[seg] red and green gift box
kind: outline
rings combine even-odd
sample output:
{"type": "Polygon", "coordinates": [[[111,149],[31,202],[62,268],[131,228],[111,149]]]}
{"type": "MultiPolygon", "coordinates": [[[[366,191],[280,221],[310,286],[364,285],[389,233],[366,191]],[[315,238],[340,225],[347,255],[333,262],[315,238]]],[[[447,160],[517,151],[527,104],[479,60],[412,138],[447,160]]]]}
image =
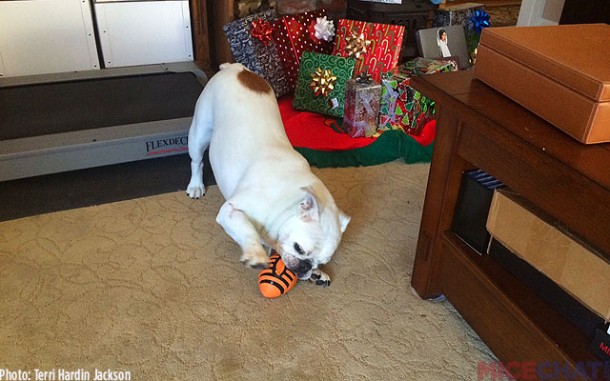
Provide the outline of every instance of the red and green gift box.
{"type": "Polygon", "coordinates": [[[400,66],[399,70],[400,72],[410,76],[417,76],[425,74],[430,74],[446,72],[457,71],[459,67],[457,61],[449,59],[434,59],[421,57],[417,57],[406,62],[400,66]]]}
{"type": "Polygon", "coordinates": [[[413,76],[453,71],[457,70],[457,64],[450,60],[438,60],[418,57],[400,66],[397,73],[385,75],[382,81],[379,130],[399,129],[410,135],[419,135],[424,127],[434,117],[434,102],[411,87],[410,80],[413,76]]]}
{"type": "Polygon", "coordinates": [[[364,74],[347,81],[346,88],[345,103],[343,121],[343,129],[352,137],[372,137],[378,134],[379,114],[381,90],[381,86],[378,82],[374,81],[367,75],[364,74]]]}
{"type": "Polygon", "coordinates": [[[397,129],[402,130],[406,133],[416,135],[421,131],[416,124],[412,124],[412,113],[409,112],[408,107],[412,109],[413,100],[415,91],[410,87],[410,77],[400,74],[386,74],[381,81],[381,98],[380,107],[379,130],[388,130],[397,129]]]}
{"type": "Polygon", "coordinates": [[[223,27],[233,54],[235,61],[242,64],[265,79],[271,86],[278,97],[291,91],[281,65],[276,44],[272,37],[273,30],[275,29],[276,14],[274,10],[267,10],[239,19],[227,24],[223,27]]]}
{"type": "Polygon", "coordinates": [[[393,71],[397,66],[404,35],[405,27],[401,25],[392,25],[345,19],[340,19],[338,23],[334,46],[333,55],[356,58],[355,75],[366,73],[371,75],[373,80],[380,82],[383,73],[393,71]]]}
{"type": "Polygon", "coordinates": [[[354,59],[313,52],[304,52],[301,57],[297,83],[293,99],[293,109],[309,111],[333,117],[343,118],[347,81],[352,78],[355,64],[354,59]]]}
{"type": "Polygon", "coordinates": [[[293,91],[296,86],[300,63],[300,58],[304,52],[316,52],[325,54],[329,54],[332,52],[335,33],[335,28],[333,20],[328,20],[325,8],[314,11],[282,16],[276,21],[273,34],[273,38],[276,44],[283,69],[284,74],[287,80],[289,88],[293,91]]]}

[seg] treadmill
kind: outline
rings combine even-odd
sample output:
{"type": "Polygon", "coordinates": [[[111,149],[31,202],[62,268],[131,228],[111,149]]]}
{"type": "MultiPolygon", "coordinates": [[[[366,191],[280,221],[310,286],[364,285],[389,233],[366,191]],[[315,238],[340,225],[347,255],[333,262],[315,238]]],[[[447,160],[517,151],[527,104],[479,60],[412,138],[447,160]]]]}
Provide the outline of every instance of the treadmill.
{"type": "MultiPolygon", "coordinates": [[[[133,9],[141,20],[133,26],[140,27],[146,18],[152,28],[156,26],[154,16],[166,16],[169,5],[184,17],[177,23],[178,38],[165,44],[170,49],[176,49],[176,41],[185,41],[186,50],[191,49],[190,40],[181,37],[180,32],[190,38],[190,29],[180,30],[180,22],[189,25],[188,1],[107,2],[103,0],[87,0],[76,6],[76,11],[91,12],[93,5],[103,18],[93,19],[94,24],[103,36],[96,39],[100,56],[105,58],[99,70],[78,70],[45,74],[3,76],[0,71],[0,181],[13,180],[36,176],[129,162],[184,153],[188,151],[188,131],[196,102],[207,81],[206,75],[192,60],[191,51],[187,52],[191,60],[178,62],[142,64],[121,61],[121,43],[128,40],[120,37],[114,37],[113,33],[129,33],[122,30],[128,10],[133,9]],[[144,18],[149,9],[152,16],[144,18]],[[110,15],[118,15],[117,22],[110,15]]],[[[151,29],[142,34],[157,41],[169,33],[166,28],[161,30],[151,29]]],[[[144,53],[157,54],[156,50],[145,44],[131,45],[122,50],[142,48],[144,53]]],[[[83,33],[91,39],[91,21],[87,20],[83,33]]],[[[7,2],[0,5],[16,8],[22,3],[7,2]]],[[[53,5],[57,7],[64,4],[57,0],[53,5]]],[[[97,45],[90,39],[88,45],[97,45]]],[[[38,2],[42,6],[49,6],[44,2],[38,2]]],[[[45,12],[40,17],[44,20],[45,12]]]]}
{"type": "Polygon", "coordinates": [[[9,180],[185,153],[188,149],[187,135],[196,102],[207,81],[205,73],[193,62],[151,65],[80,72],[6,78],[0,78],[0,181],[9,180]]]}

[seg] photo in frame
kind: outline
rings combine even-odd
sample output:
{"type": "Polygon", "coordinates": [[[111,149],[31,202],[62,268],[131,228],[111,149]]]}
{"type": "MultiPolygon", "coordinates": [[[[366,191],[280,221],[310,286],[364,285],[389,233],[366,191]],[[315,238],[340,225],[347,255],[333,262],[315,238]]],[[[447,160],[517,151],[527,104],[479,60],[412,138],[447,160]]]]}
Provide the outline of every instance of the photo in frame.
{"type": "Polygon", "coordinates": [[[464,29],[462,25],[453,25],[434,28],[421,29],[416,32],[416,41],[420,55],[425,58],[441,59],[450,57],[458,63],[460,70],[466,69],[471,66],[467,47],[464,29]]]}

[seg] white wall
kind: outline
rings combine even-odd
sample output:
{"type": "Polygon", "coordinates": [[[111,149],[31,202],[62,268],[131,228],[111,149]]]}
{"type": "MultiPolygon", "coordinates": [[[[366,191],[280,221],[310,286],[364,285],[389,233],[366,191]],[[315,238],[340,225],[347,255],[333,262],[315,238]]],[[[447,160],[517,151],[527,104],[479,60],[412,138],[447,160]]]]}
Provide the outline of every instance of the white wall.
{"type": "Polygon", "coordinates": [[[91,11],[88,0],[47,0],[45,1],[0,1],[0,76],[15,76],[99,69],[99,61],[97,55],[91,11]]]}
{"type": "Polygon", "coordinates": [[[522,0],[521,6],[518,19],[517,26],[557,25],[559,23],[565,0],[522,0]]]}
{"type": "Polygon", "coordinates": [[[148,1],[126,2],[99,2],[95,4],[95,12],[104,63],[107,68],[115,67],[178,62],[193,61],[193,53],[189,4],[187,0],[178,1],[148,1]]]}
{"type": "Polygon", "coordinates": [[[38,0],[34,1],[0,1],[0,77],[4,77],[71,72],[140,65],[193,61],[189,0],[127,2],[120,0],[109,2],[98,2],[92,12],[91,0],[38,0]],[[96,40],[96,32],[99,36],[101,56],[99,58],[96,40]],[[94,29],[93,17],[96,17],[98,30],[94,29]]]}

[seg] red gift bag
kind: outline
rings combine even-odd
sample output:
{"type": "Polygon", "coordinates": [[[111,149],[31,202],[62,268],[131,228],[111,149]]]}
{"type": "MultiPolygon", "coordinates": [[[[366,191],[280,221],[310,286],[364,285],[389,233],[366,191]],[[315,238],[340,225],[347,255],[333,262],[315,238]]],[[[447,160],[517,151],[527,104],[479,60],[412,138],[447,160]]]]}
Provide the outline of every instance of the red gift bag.
{"type": "Polygon", "coordinates": [[[334,47],[332,54],[347,57],[351,57],[356,58],[356,64],[354,74],[355,77],[361,73],[366,72],[371,75],[374,80],[380,82],[382,73],[393,71],[397,66],[400,54],[400,49],[403,43],[405,27],[400,25],[392,25],[344,19],[339,19],[338,24],[334,47]]]}
{"type": "Polygon", "coordinates": [[[290,89],[294,90],[296,86],[299,69],[300,59],[304,51],[330,54],[333,48],[334,36],[335,29],[333,21],[327,19],[326,9],[319,10],[292,15],[286,15],[279,18],[274,29],[273,36],[282,64],[283,69],[290,89]]]}

